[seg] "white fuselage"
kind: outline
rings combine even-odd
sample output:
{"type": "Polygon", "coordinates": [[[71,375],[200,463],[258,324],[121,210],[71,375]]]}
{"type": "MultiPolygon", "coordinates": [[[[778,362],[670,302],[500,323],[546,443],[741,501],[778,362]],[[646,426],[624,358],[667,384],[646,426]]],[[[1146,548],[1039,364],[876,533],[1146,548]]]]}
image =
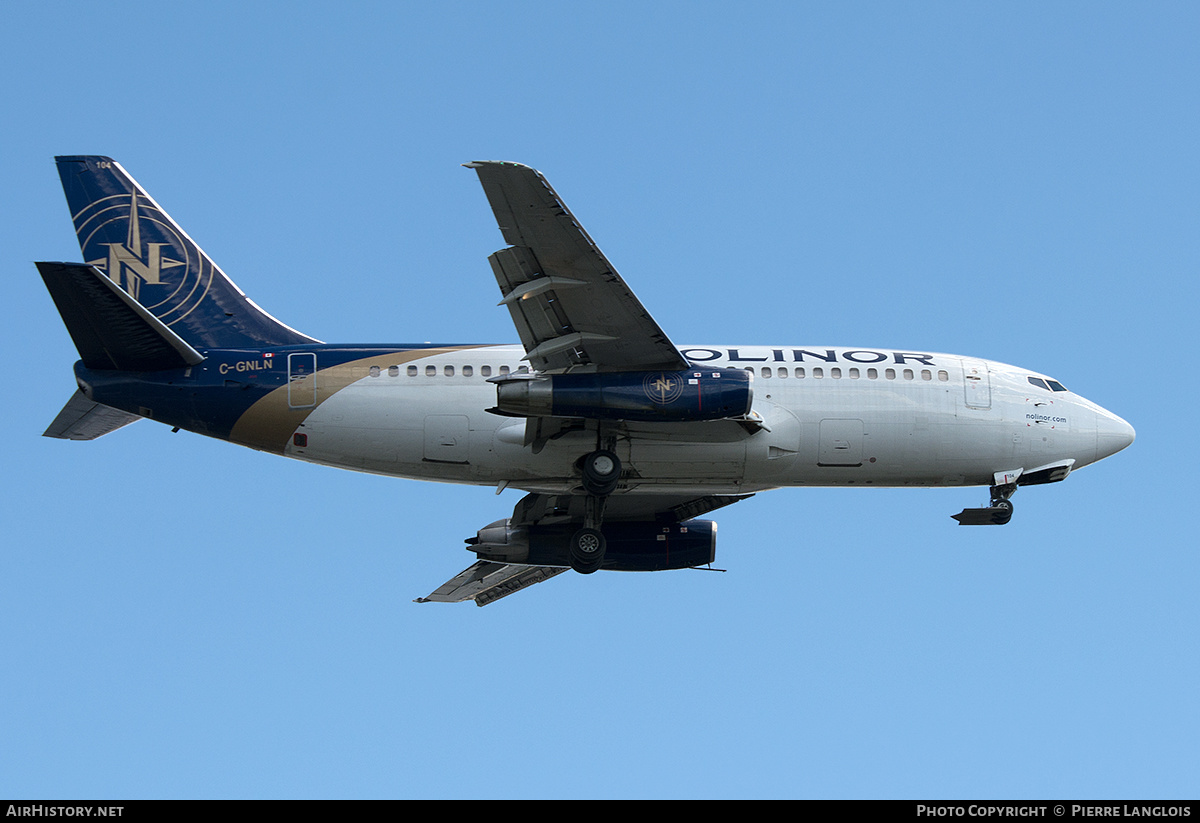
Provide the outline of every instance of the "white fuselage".
{"type": "MultiPolygon", "coordinates": [[[[1076,469],[1118,451],[1132,441],[1133,429],[1122,419],[1078,395],[1030,383],[1039,373],[999,363],[950,355],[887,350],[813,347],[703,346],[680,349],[697,366],[747,368],[754,376],[753,411],[763,419],[761,429],[733,420],[679,423],[623,423],[609,429],[627,473],[618,493],[632,490],[735,494],[786,486],[943,486],[992,484],[998,472],[1031,471],[1062,462],[1076,469]]],[[[519,345],[447,349],[396,365],[381,357],[377,367],[324,400],[298,429],[306,446],[289,445],[287,456],[366,472],[448,482],[507,485],[531,491],[562,493],[578,487],[577,458],[596,447],[596,426],[579,426],[532,448],[526,441],[526,419],[493,415],[497,387],[487,379],[520,369],[525,352],[519,345]]]]}

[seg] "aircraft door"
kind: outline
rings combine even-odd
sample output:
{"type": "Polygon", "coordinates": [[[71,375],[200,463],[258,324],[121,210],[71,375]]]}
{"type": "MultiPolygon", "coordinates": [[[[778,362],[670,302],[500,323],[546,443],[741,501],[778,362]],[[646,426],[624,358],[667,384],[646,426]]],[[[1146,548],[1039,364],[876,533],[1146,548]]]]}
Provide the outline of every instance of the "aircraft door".
{"type": "Polygon", "coordinates": [[[316,353],[293,353],[288,355],[288,407],[294,409],[311,408],[316,405],[316,353]]]}
{"type": "Polygon", "coordinates": [[[861,419],[825,419],[820,421],[819,430],[819,446],[818,465],[824,467],[857,467],[863,465],[863,447],[864,425],[861,419]]]}
{"type": "Polygon", "coordinates": [[[425,417],[424,426],[424,442],[423,459],[430,462],[451,463],[469,463],[469,418],[464,415],[430,415],[425,417]]]}
{"type": "Polygon", "coordinates": [[[962,363],[964,379],[965,404],[968,408],[979,409],[991,409],[991,396],[989,371],[986,362],[964,359],[962,363]]]}

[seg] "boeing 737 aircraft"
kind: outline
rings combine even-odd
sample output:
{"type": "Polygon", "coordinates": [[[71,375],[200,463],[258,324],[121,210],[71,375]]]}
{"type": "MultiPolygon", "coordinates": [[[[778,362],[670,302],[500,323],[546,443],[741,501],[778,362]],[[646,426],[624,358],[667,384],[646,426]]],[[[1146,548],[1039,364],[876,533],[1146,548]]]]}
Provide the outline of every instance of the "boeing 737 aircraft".
{"type": "Polygon", "coordinates": [[[87,441],[144,418],[286,457],[382,475],[525,490],[511,515],[481,528],[468,542],[478,561],[419,602],[473,600],[480,606],[570,569],[650,571],[702,566],[715,560],[716,523],[698,517],[762,491],[787,486],[988,486],[991,504],[954,515],[961,525],[1004,525],[1012,515],[1011,497],[1019,486],[1052,483],[1131,444],[1135,434],[1130,424],[1042,373],[979,359],[923,351],[784,345],[674,345],[541,175],[523,164],[472,162],[508,246],[488,258],[522,345],[330,345],[290,328],[257,307],[119,165],[105,156],[64,156],[56,160],[85,262],[36,264],[82,359],[74,365],[77,390],[44,434],[87,441]]]}

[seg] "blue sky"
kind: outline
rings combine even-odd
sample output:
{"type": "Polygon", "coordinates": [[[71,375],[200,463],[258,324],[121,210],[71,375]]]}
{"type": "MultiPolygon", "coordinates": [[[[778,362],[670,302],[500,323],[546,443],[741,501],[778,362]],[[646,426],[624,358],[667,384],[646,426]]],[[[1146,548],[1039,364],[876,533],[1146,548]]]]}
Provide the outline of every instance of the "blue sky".
{"type": "Polygon", "coordinates": [[[752,3],[274,4],[30,4],[8,8],[0,42],[5,280],[7,376],[0,579],[0,795],[48,797],[1196,797],[1200,767],[1198,551],[1191,517],[1197,392],[1190,374],[1200,252],[1200,10],[1191,3],[752,3]],[[543,171],[667,332],[680,344],[854,345],[963,353],[1041,370],[1129,420],[1139,432],[1135,446],[1056,485],[1021,490],[1013,523],[1002,529],[960,529],[948,516],[983,499],[983,490],[779,490],[719,512],[718,573],[566,575],[487,608],[411,604],[470,562],[461,540],[510,511],[520,494],[360,475],[284,460],[144,422],[88,444],[39,437],[71,392],[74,349],[31,263],[79,256],[51,157],[77,153],[115,156],[259,304],[294,327],[330,342],[516,341],[485,259],[503,244],[474,174],[457,165],[477,158],[521,161],[543,171]]]}

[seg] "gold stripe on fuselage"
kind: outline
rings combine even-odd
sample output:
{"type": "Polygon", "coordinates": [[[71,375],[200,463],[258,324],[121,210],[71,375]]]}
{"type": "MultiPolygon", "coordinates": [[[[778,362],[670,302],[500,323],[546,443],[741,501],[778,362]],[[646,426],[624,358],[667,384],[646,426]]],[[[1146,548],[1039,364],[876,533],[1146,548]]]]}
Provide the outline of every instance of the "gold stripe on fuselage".
{"type": "MultiPolygon", "coordinates": [[[[330,397],[356,381],[368,377],[372,366],[377,366],[383,369],[417,360],[480,347],[476,346],[451,347],[407,350],[383,353],[349,361],[326,368],[318,368],[314,374],[277,388],[256,402],[242,414],[231,430],[229,441],[253,448],[279,454],[283,453],[292,435],[314,410],[330,397]],[[315,404],[295,409],[289,403],[289,390],[294,395],[315,395],[315,404]],[[315,392],[311,387],[315,380],[315,392]]],[[[318,349],[317,354],[319,364],[320,354],[318,349]]]]}

